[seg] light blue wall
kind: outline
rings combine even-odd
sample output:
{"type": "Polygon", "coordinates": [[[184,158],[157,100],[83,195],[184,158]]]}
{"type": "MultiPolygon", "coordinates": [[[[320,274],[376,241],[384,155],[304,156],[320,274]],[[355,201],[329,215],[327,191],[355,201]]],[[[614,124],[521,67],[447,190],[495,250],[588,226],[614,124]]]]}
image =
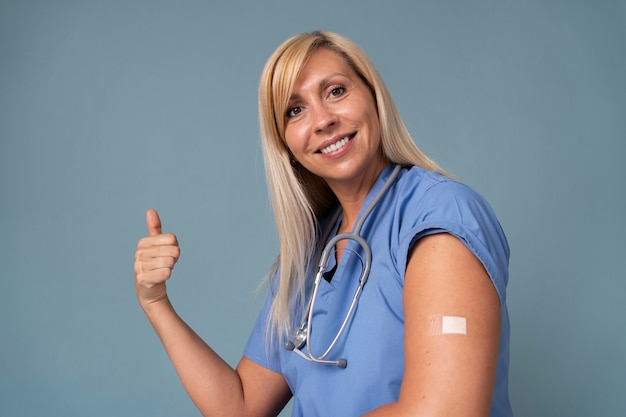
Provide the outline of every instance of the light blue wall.
{"type": "Polygon", "coordinates": [[[322,27],[342,33],[358,42],[377,64],[418,144],[441,164],[484,194],[493,204],[508,235],[512,250],[509,302],[512,324],[511,397],[518,416],[622,416],[626,407],[626,308],[626,246],[622,237],[626,232],[626,7],[624,1],[283,1],[0,1],[0,414],[6,416],[198,416],[136,302],[132,286],[134,246],[144,232],[144,209],[155,206],[161,213],[165,230],[178,234],[183,253],[169,289],[179,313],[233,365],[237,362],[262,298],[254,293],[277,248],[264,182],[256,110],[256,84],[264,61],[280,42],[292,34],[322,27]]]}

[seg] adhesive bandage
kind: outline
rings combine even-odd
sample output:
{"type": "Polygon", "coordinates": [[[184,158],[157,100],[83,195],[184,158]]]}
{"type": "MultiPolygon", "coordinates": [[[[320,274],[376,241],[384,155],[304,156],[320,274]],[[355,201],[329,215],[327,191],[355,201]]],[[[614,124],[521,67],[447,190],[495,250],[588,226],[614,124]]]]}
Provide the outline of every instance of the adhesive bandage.
{"type": "Polygon", "coordinates": [[[466,317],[441,315],[433,315],[429,317],[428,334],[432,336],[439,335],[445,335],[449,334],[464,335],[468,335],[467,326],[467,321],[466,317]]]}

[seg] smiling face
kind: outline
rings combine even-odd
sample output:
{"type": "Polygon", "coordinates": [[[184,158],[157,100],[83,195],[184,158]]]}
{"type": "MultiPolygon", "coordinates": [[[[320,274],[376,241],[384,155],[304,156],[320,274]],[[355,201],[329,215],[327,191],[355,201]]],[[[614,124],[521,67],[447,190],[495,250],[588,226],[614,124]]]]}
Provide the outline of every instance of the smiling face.
{"type": "Polygon", "coordinates": [[[353,184],[368,187],[372,185],[386,161],[380,150],[380,128],[377,111],[373,96],[369,88],[341,55],[327,48],[319,48],[312,53],[296,79],[285,114],[285,141],[294,158],[305,168],[312,173],[322,178],[336,191],[338,186],[353,184]]]}

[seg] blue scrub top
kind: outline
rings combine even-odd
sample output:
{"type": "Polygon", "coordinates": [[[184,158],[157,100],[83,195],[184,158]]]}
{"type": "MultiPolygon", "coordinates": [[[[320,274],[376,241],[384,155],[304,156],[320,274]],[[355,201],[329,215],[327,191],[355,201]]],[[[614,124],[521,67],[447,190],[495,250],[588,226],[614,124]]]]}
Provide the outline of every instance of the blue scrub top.
{"type": "MultiPolygon", "coordinates": [[[[499,295],[502,315],[498,363],[490,417],[511,417],[512,413],[508,397],[509,323],[506,301],[509,249],[505,236],[489,204],[470,187],[440,174],[417,167],[402,169],[396,181],[380,200],[363,225],[361,233],[372,249],[372,269],[349,325],[326,359],[347,358],[348,368],[312,363],[283,348],[285,341],[294,339],[292,334],[285,335],[276,343],[268,344],[267,319],[274,294],[270,290],[243,354],[251,360],[284,376],[294,396],[292,417],[331,416],[356,417],[382,405],[397,400],[404,371],[404,320],[402,302],[402,291],[408,255],[413,245],[419,238],[431,234],[445,232],[455,235],[473,252],[485,267],[499,295]]],[[[335,336],[346,314],[358,283],[361,267],[360,261],[350,251],[345,251],[330,283],[322,279],[313,314],[311,344],[313,355],[322,355],[335,336]]],[[[394,167],[385,167],[365,200],[363,208],[375,197],[394,167]]],[[[299,323],[303,312],[295,311],[295,321],[299,323]]],[[[333,256],[326,270],[335,268],[333,256]]],[[[349,247],[361,251],[354,242],[348,242],[349,247]]],[[[316,265],[311,265],[310,275],[312,281],[316,265]]],[[[308,283],[307,298],[312,283],[308,283]]],[[[331,220],[324,219],[323,226],[331,220]]]]}

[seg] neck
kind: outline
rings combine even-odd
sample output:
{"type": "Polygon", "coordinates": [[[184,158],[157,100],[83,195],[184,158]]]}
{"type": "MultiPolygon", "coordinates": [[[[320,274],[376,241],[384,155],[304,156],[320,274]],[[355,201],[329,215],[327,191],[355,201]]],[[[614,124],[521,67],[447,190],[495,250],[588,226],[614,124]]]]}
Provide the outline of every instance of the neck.
{"type": "Polygon", "coordinates": [[[359,178],[357,182],[353,182],[350,184],[345,184],[341,186],[331,187],[337,198],[342,208],[342,221],[338,231],[341,233],[351,231],[356,223],[360,211],[365,199],[375,183],[384,167],[388,165],[389,161],[381,161],[359,178]]]}

